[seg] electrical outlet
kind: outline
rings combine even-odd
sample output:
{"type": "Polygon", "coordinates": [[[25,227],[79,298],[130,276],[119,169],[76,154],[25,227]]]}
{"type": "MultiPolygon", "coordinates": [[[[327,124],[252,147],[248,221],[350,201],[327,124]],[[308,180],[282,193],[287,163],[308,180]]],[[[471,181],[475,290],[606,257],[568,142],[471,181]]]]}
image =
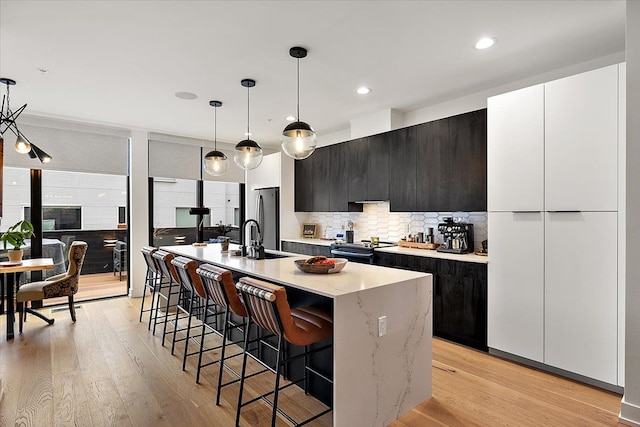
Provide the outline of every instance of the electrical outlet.
{"type": "Polygon", "coordinates": [[[386,335],[387,329],[387,320],[386,316],[382,316],[378,318],[378,336],[381,337],[385,335],[386,335]]]}

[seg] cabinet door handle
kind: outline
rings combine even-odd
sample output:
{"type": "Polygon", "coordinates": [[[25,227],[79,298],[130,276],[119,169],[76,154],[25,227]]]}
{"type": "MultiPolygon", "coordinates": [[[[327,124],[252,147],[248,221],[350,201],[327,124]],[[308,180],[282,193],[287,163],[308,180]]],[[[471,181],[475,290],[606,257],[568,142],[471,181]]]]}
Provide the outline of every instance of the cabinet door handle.
{"type": "Polygon", "coordinates": [[[553,213],[580,213],[583,211],[577,210],[560,210],[558,211],[548,211],[546,212],[553,213]]]}
{"type": "Polygon", "coordinates": [[[542,211],[534,210],[520,210],[516,211],[510,211],[513,213],[539,213],[542,211]]]}

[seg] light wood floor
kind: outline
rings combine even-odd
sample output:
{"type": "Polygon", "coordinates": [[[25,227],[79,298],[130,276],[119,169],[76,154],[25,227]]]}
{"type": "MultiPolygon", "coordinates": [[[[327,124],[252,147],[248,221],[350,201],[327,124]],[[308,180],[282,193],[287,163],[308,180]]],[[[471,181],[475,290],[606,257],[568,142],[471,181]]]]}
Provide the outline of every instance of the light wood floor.
{"type": "MultiPolygon", "coordinates": [[[[123,274],[121,281],[119,275],[111,273],[99,273],[95,274],[88,274],[80,276],[78,292],[74,297],[75,302],[83,301],[100,298],[123,295],[127,294],[127,285],[126,274],[123,274]]],[[[68,303],[68,297],[56,298],[48,299],[43,301],[45,306],[68,303]]]]}
{"type": "MultiPolygon", "coordinates": [[[[195,358],[189,358],[186,372],[181,372],[181,345],[177,346],[176,356],[170,355],[170,346],[162,348],[160,337],[147,331],[146,324],[137,322],[140,299],[118,298],[79,305],[77,323],[71,323],[68,311],[42,310],[56,318],[55,325],[47,326],[37,318],[29,317],[24,334],[11,342],[6,342],[3,331],[0,346],[0,375],[4,384],[4,396],[0,402],[0,426],[212,426],[221,427],[233,425],[238,388],[235,384],[224,388],[220,407],[214,406],[217,365],[206,368],[200,385],[195,384],[195,358]]],[[[453,426],[618,426],[617,417],[620,407],[620,396],[509,362],[434,338],[433,367],[433,396],[396,422],[392,427],[453,426]]],[[[281,403],[300,418],[323,406],[292,387],[281,403]]],[[[263,403],[256,403],[243,410],[242,426],[267,426],[268,409],[263,403]]],[[[265,378],[257,377],[247,389],[253,395],[271,384],[272,374],[265,374],[265,378]]],[[[311,425],[326,426],[332,424],[329,414],[311,425]]],[[[278,426],[289,425],[279,419],[278,426]]],[[[4,332],[4,317],[0,326],[4,332]]]]}

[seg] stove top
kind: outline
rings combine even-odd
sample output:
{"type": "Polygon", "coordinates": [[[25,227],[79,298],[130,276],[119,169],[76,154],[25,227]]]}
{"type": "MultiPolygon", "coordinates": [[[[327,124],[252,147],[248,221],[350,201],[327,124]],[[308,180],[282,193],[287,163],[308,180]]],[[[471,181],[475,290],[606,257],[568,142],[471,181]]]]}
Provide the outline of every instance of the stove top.
{"type": "Polygon", "coordinates": [[[381,241],[377,244],[379,245],[371,246],[371,240],[361,240],[360,242],[348,243],[340,243],[336,242],[331,245],[333,247],[339,246],[341,248],[349,248],[362,249],[364,248],[371,249],[397,246],[397,243],[391,242],[385,242],[381,241]]]}

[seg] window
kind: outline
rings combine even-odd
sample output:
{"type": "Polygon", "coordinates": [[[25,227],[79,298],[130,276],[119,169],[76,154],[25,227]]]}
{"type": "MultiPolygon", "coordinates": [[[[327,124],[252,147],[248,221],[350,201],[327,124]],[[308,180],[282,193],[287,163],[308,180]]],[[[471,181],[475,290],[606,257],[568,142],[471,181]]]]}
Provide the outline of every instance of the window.
{"type": "MultiPolygon", "coordinates": [[[[197,216],[189,214],[190,208],[186,207],[176,207],[176,227],[197,227],[197,216]]],[[[204,215],[203,220],[203,227],[210,227],[210,215],[204,215]]]]}
{"type": "MultiPolygon", "coordinates": [[[[82,206],[43,206],[43,230],[78,230],[82,228],[82,206]]],[[[24,218],[31,218],[31,207],[24,207],[24,218]]]]}

